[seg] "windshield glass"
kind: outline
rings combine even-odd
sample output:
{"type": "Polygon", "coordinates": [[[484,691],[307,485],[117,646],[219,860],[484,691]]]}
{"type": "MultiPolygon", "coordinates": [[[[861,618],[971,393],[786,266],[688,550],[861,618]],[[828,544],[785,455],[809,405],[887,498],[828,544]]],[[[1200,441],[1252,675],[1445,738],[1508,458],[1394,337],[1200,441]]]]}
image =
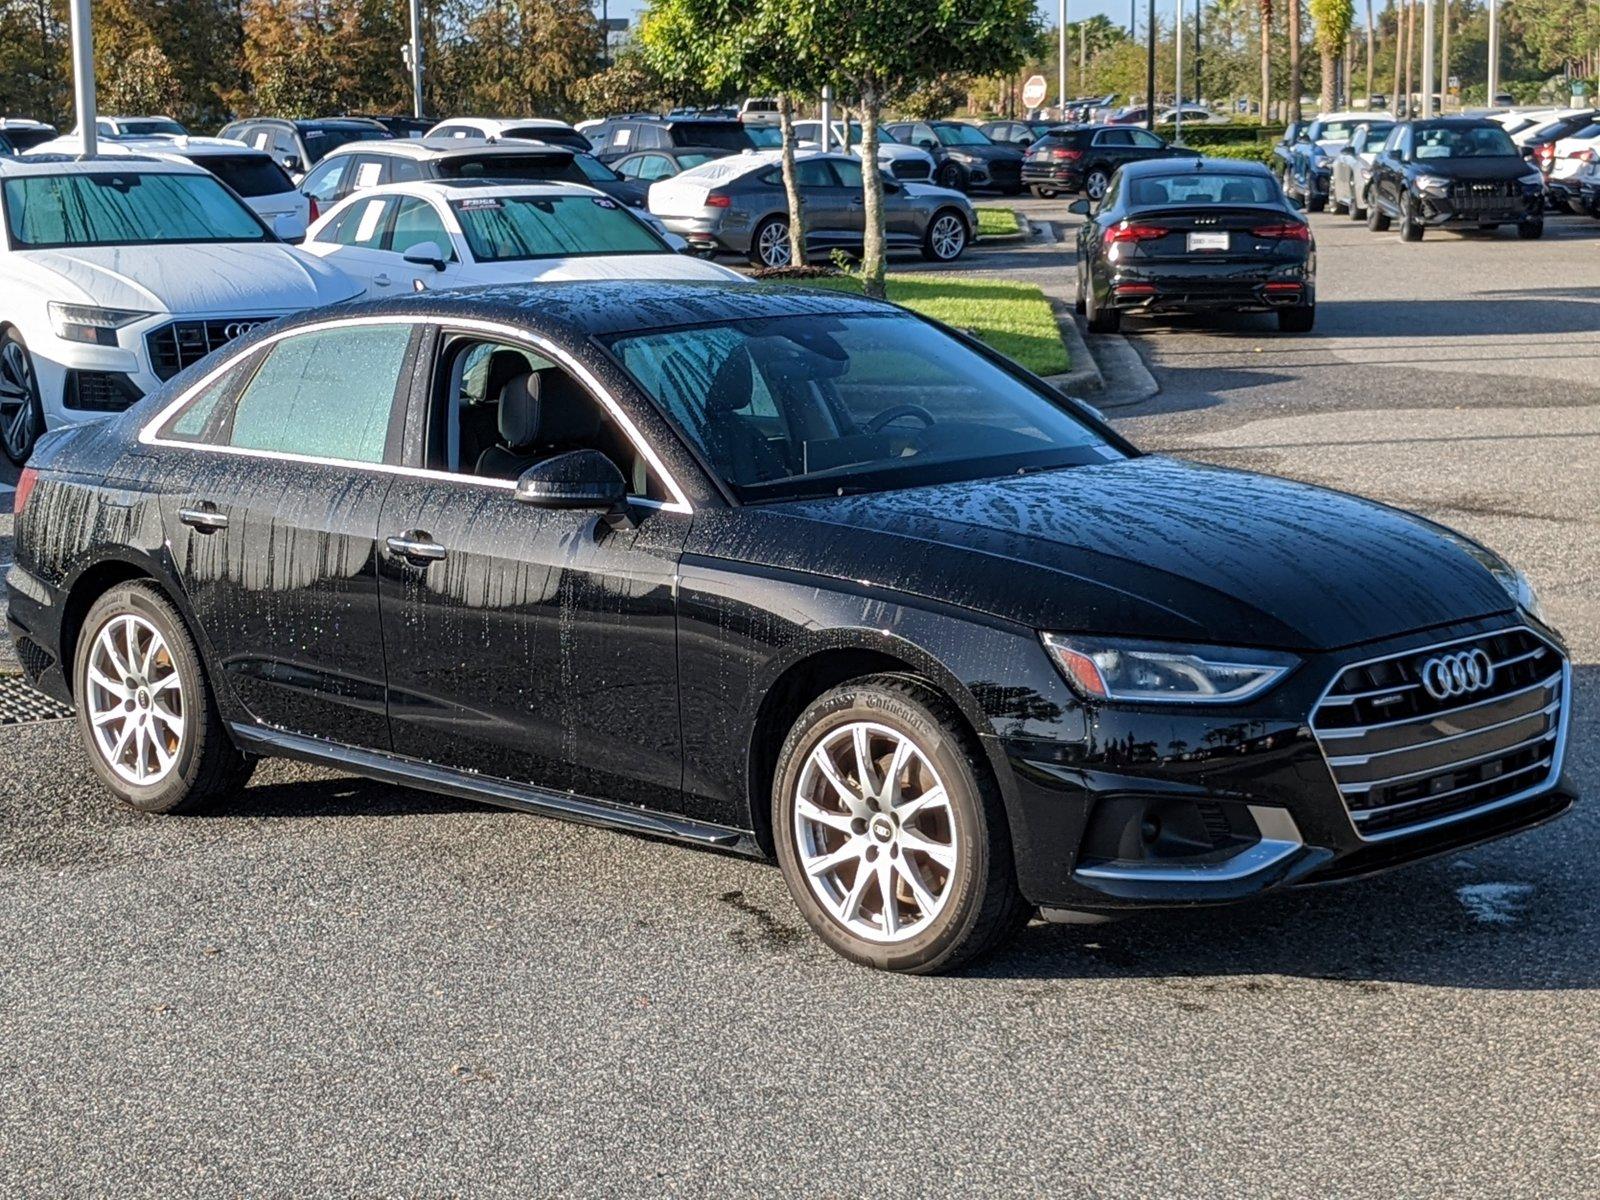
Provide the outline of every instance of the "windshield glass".
{"type": "Polygon", "coordinates": [[[586,179],[590,181],[609,182],[618,182],[621,178],[613,169],[586,153],[574,155],[574,161],[586,179]]]}
{"type": "Polygon", "coordinates": [[[1270,177],[1246,173],[1230,174],[1208,172],[1154,178],[1137,176],[1126,181],[1129,207],[1137,208],[1192,204],[1236,204],[1280,206],[1279,184],[1270,177]]]}
{"type": "Polygon", "coordinates": [[[3,190],[5,217],[14,249],[174,243],[259,242],[274,240],[251,212],[213,177],[198,174],[97,172],[93,173],[22,176],[5,180],[3,190]]]}
{"type": "Polygon", "coordinates": [[[612,353],[744,500],[760,500],[908,486],[1102,461],[1122,455],[1066,409],[938,328],[904,313],[784,316],[614,336],[608,343],[612,353]]]}
{"type": "Polygon", "coordinates": [[[1372,122],[1367,124],[1367,133],[1364,145],[1366,150],[1375,151],[1387,138],[1393,127],[1393,122],[1372,122]]]}
{"type": "Polygon", "coordinates": [[[1423,127],[1416,129],[1414,157],[1420,160],[1446,159],[1476,157],[1517,157],[1518,153],[1509,136],[1500,128],[1487,124],[1483,126],[1449,126],[1423,127]]]}
{"type": "Polygon", "coordinates": [[[775,127],[745,126],[738,122],[688,121],[674,125],[671,131],[673,144],[708,146],[736,151],[756,147],[781,145],[781,132],[775,127]],[[766,139],[769,132],[775,136],[770,140],[766,139]]]}
{"type": "Polygon", "coordinates": [[[576,256],[673,253],[654,232],[609,198],[592,196],[524,196],[520,197],[475,197],[451,202],[473,255],[480,262],[516,261],[576,256]]]}
{"type": "Polygon", "coordinates": [[[1347,120],[1322,122],[1309,133],[1312,141],[1348,141],[1351,134],[1359,122],[1347,120]]]}
{"type": "MultiPolygon", "coordinates": [[[[744,133],[749,142],[759,149],[780,147],[782,143],[781,127],[769,125],[753,125],[746,128],[744,133]]],[[[719,143],[713,142],[709,144],[717,145],[719,143]]]]}
{"type": "Polygon", "coordinates": [[[331,127],[315,127],[304,129],[302,135],[311,163],[315,163],[335,148],[352,142],[372,140],[389,140],[392,136],[388,131],[380,128],[335,126],[331,127]]]}
{"type": "Polygon", "coordinates": [[[976,127],[957,124],[943,124],[934,126],[934,132],[941,144],[946,146],[990,144],[991,140],[976,127]]]}
{"type": "Polygon", "coordinates": [[[137,137],[156,135],[165,135],[182,136],[187,133],[186,129],[175,120],[164,119],[147,119],[127,120],[119,122],[120,136],[137,137]]]}
{"type": "Polygon", "coordinates": [[[214,174],[241,196],[254,197],[292,192],[296,189],[294,184],[278,164],[265,154],[241,154],[237,155],[206,155],[196,160],[197,164],[214,174]]]}

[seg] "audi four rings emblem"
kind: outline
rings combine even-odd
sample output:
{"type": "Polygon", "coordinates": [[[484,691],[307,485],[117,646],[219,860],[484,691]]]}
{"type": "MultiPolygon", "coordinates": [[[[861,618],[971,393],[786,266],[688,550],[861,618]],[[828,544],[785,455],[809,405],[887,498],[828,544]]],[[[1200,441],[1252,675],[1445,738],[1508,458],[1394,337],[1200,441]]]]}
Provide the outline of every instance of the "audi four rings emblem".
{"type": "Polygon", "coordinates": [[[235,321],[227,324],[224,328],[225,339],[232,340],[252,330],[265,322],[257,321],[235,321]]]}
{"type": "Polygon", "coordinates": [[[1421,666],[1421,683],[1430,696],[1441,701],[1490,688],[1495,676],[1494,664],[1486,652],[1479,648],[1429,658],[1421,666]]]}

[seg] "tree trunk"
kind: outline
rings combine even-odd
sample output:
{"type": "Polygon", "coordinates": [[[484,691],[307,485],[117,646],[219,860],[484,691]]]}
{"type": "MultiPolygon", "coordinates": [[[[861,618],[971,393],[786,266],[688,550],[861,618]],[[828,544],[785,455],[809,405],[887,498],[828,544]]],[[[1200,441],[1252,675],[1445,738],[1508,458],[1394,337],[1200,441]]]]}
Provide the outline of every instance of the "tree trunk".
{"type": "Polygon", "coordinates": [[[1374,90],[1374,69],[1375,35],[1372,0],[1366,0],[1366,92],[1369,103],[1374,90]]]}
{"type": "Polygon", "coordinates": [[[806,248],[807,244],[803,198],[796,176],[796,146],[791,95],[780,91],[777,100],[782,140],[782,171],[789,209],[790,265],[803,266],[807,263],[806,248]]]}
{"type": "Polygon", "coordinates": [[[1301,94],[1303,89],[1301,58],[1301,0],[1288,0],[1288,121],[1302,120],[1301,94]]]}
{"type": "Polygon", "coordinates": [[[863,252],[861,263],[861,276],[864,294],[877,299],[885,299],[886,241],[882,181],[877,165],[878,127],[881,116],[881,99],[876,89],[870,85],[863,87],[860,104],[863,140],[861,148],[864,211],[863,252]]]}
{"type": "Polygon", "coordinates": [[[1261,95],[1260,124],[1267,125],[1270,120],[1271,47],[1270,43],[1272,10],[1269,3],[1265,3],[1260,6],[1260,61],[1261,95]]]}
{"type": "Polygon", "coordinates": [[[1320,111],[1326,114],[1337,110],[1336,90],[1337,56],[1325,48],[1320,51],[1321,79],[1320,102],[1320,111]]]}

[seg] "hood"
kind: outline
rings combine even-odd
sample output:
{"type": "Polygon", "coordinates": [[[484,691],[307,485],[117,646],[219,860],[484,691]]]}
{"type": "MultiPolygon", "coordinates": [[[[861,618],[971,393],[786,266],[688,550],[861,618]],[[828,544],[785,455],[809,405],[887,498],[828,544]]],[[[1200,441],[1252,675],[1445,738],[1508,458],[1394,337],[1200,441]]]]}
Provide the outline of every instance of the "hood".
{"type": "Polygon", "coordinates": [[[932,200],[941,200],[958,203],[965,208],[971,207],[970,197],[959,190],[941,187],[931,184],[901,181],[901,186],[908,197],[932,200]]]}
{"type": "Polygon", "coordinates": [[[1304,650],[1341,647],[1513,609],[1508,594],[1458,537],[1421,518],[1348,495],[1280,479],[1153,457],[1048,472],[754,508],[852,531],[819,537],[799,532],[763,543],[792,546],[799,537],[822,547],[831,573],[962,605],[1040,629],[1304,650]]]}
{"type": "Polygon", "coordinates": [[[689,255],[660,253],[653,254],[580,257],[535,261],[477,264],[464,272],[459,282],[452,280],[450,287],[542,281],[616,279],[687,280],[747,283],[749,278],[713,262],[689,255]]]}
{"type": "MultiPolygon", "coordinates": [[[[879,140],[877,152],[879,159],[931,161],[931,156],[924,150],[907,144],[890,142],[879,140]]],[[[861,147],[858,143],[850,148],[859,158],[861,147]]]]}
{"type": "Polygon", "coordinates": [[[346,300],[358,295],[361,289],[335,267],[282,243],[247,243],[88,247],[23,252],[32,266],[48,272],[80,293],[79,301],[105,307],[186,315],[228,315],[279,314],[346,300]]]}
{"type": "Polygon", "coordinates": [[[1024,153],[1017,147],[998,143],[984,144],[975,144],[944,147],[949,155],[957,157],[965,155],[988,161],[1014,159],[1020,162],[1024,153]]]}
{"type": "Polygon", "coordinates": [[[1523,178],[1533,169],[1527,161],[1519,157],[1502,156],[1490,158],[1462,158],[1416,159],[1410,165],[1420,174],[1430,174],[1452,179],[1472,181],[1499,181],[1523,178]]]}

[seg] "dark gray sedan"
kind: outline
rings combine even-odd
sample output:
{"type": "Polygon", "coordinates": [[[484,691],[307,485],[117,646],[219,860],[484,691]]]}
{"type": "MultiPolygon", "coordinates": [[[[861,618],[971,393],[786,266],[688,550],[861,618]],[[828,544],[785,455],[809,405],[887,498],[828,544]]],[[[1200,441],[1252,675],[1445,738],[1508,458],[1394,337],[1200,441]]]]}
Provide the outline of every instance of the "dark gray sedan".
{"type": "MultiPolygon", "coordinates": [[[[754,266],[771,268],[790,265],[789,214],[780,155],[770,152],[727,156],[650,185],[649,209],[667,228],[704,253],[730,252],[745,255],[754,266]]],[[[969,200],[959,191],[883,178],[887,241],[890,250],[919,250],[928,260],[946,262],[957,259],[976,236],[977,218],[969,200]]],[[[808,249],[814,252],[860,249],[865,232],[861,161],[852,155],[803,153],[796,166],[806,212],[808,249]]]]}

